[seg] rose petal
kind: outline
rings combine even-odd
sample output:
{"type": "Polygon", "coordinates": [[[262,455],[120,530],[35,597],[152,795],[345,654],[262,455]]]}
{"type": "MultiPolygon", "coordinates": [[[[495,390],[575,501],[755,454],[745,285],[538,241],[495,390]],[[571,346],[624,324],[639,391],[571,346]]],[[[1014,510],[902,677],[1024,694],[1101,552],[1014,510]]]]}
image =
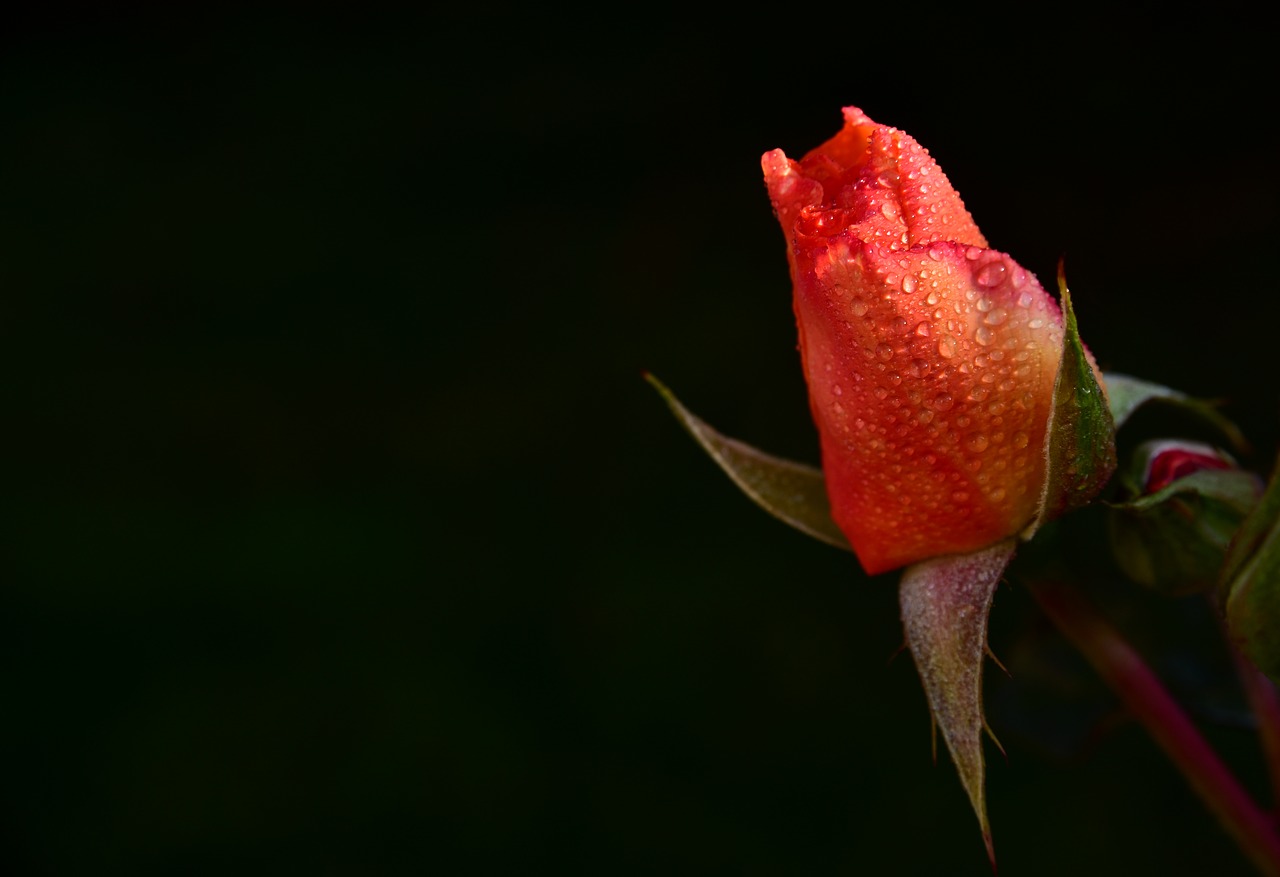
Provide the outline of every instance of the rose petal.
{"type": "Polygon", "coordinates": [[[819,429],[833,513],[869,574],[885,571],[938,554],[973,552],[1018,531],[1034,518],[1044,469],[1042,449],[1062,342],[1061,313],[1033,276],[1000,252],[942,242],[895,252],[842,235],[819,239],[799,234],[795,247],[796,307],[812,408],[819,429]]]}

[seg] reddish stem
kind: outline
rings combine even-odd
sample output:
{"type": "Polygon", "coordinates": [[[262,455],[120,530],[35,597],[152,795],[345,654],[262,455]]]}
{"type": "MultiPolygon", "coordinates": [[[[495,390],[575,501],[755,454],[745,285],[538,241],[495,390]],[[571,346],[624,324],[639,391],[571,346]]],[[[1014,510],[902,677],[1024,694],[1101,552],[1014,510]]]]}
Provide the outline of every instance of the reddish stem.
{"type": "Polygon", "coordinates": [[[1273,683],[1236,648],[1233,643],[1229,643],[1245,692],[1258,725],[1259,738],[1267,766],[1271,786],[1273,811],[1280,810],[1280,698],[1273,683]]]}
{"type": "Polygon", "coordinates": [[[1076,589],[1056,581],[1033,582],[1030,589],[1047,615],[1088,660],[1180,770],[1202,800],[1261,873],[1270,877],[1280,877],[1280,837],[1266,814],[1258,808],[1140,656],[1076,589]]]}

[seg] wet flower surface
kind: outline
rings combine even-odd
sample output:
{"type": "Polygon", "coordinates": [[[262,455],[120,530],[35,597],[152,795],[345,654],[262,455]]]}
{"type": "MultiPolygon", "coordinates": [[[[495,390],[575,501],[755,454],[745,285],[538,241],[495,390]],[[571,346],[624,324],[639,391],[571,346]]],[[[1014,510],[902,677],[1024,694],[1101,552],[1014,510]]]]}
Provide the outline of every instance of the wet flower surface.
{"type": "Polygon", "coordinates": [[[846,108],[844,130],[797,162],[776,149],[762,158],[765,181],[788,245],[801,352],[834,517],[869,574],[883,572],[934,556],[975,551],[1018,533],[1035,518],[1045,477],[1045,444],[1063,338],[1061,310],[1033,276],[1005,254],[992,250],[937,164],[915,140],[899,130],[874,123],[856,108],[846,108]]]}

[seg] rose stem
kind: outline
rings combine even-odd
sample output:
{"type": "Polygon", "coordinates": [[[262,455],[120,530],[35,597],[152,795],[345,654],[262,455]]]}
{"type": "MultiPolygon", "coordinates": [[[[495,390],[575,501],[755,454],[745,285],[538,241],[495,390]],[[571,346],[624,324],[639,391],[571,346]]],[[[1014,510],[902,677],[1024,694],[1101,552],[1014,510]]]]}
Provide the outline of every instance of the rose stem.
{"type": "Polygon", "coordinates": [[[1097,612],[1083,595],[1069,586],[1055,581],[1031,582],[1031,591],[1052,622],[1082,653],[1175,764],[1245,854],[1267,877],[1280,877],[1280,840],[1267,816],[1254,803],[1136,651],[1097,612]]]}
{"type": "Polygon", "coordinates": [[[1273,683],[1244,656],[1228,637],[1228,647],[1233,655],[1244,690],[1258,724],[1258,732],[1271,784],[1273,810],[1280,810],[1280,698],[1273,683]]]}

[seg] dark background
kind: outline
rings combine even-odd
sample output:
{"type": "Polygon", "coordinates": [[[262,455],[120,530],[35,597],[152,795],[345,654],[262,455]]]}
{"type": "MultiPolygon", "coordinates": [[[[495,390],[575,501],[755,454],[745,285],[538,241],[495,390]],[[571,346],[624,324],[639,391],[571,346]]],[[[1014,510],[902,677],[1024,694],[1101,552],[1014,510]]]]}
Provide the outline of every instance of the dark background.
{"type": "MultiPolygon", "coordinates": [[[[990,874],[972,815],[945,754],[932,766],[925,701],[901,643],[893,575],[867,580],[852,558],[791,532],[744,501],[680,430],[639,376],[651,369],[716,426],[786,457],[817,460],[795,345],[784,248],[759,176],[759,154],[778,146],[797,156],[837,131],[845,103],[913,134],[938,158],[989,239],[1047,282],[1064,254],[1084,337],[1102,365],[1223,400],[1258,448],[1248,464],[1266,470],[1277,448],[1275,53],[1241,6],[1140,6],[1092,21],[1039,9],[1023,22],[956,7],[944,13],[776,8],[709,23],[614,8],[597,21],[491,6],[437,15],[235,11],[177,17],[56,11],[12,22],[0,40],[0,322],[7,443],[0,629],[3,856],[9,874],[443,874],[990,874]]],[[[1014,675],[988,677],[992,723],[1009,756],[990,750],[989,805],[1004,875],[1250,873],[1176,773],[1047,632],[1026,595],[1008,587],[997,595],[991,641],[1014,675]]],[[[1261,791],[1257,751],[1226,693],[1215,701],[1184,666],[1185,692],[1228,758],[1261,791]]],[[[1192,616],[1172,607],[1173,638],[1204,639],[1192,616]]]]}

